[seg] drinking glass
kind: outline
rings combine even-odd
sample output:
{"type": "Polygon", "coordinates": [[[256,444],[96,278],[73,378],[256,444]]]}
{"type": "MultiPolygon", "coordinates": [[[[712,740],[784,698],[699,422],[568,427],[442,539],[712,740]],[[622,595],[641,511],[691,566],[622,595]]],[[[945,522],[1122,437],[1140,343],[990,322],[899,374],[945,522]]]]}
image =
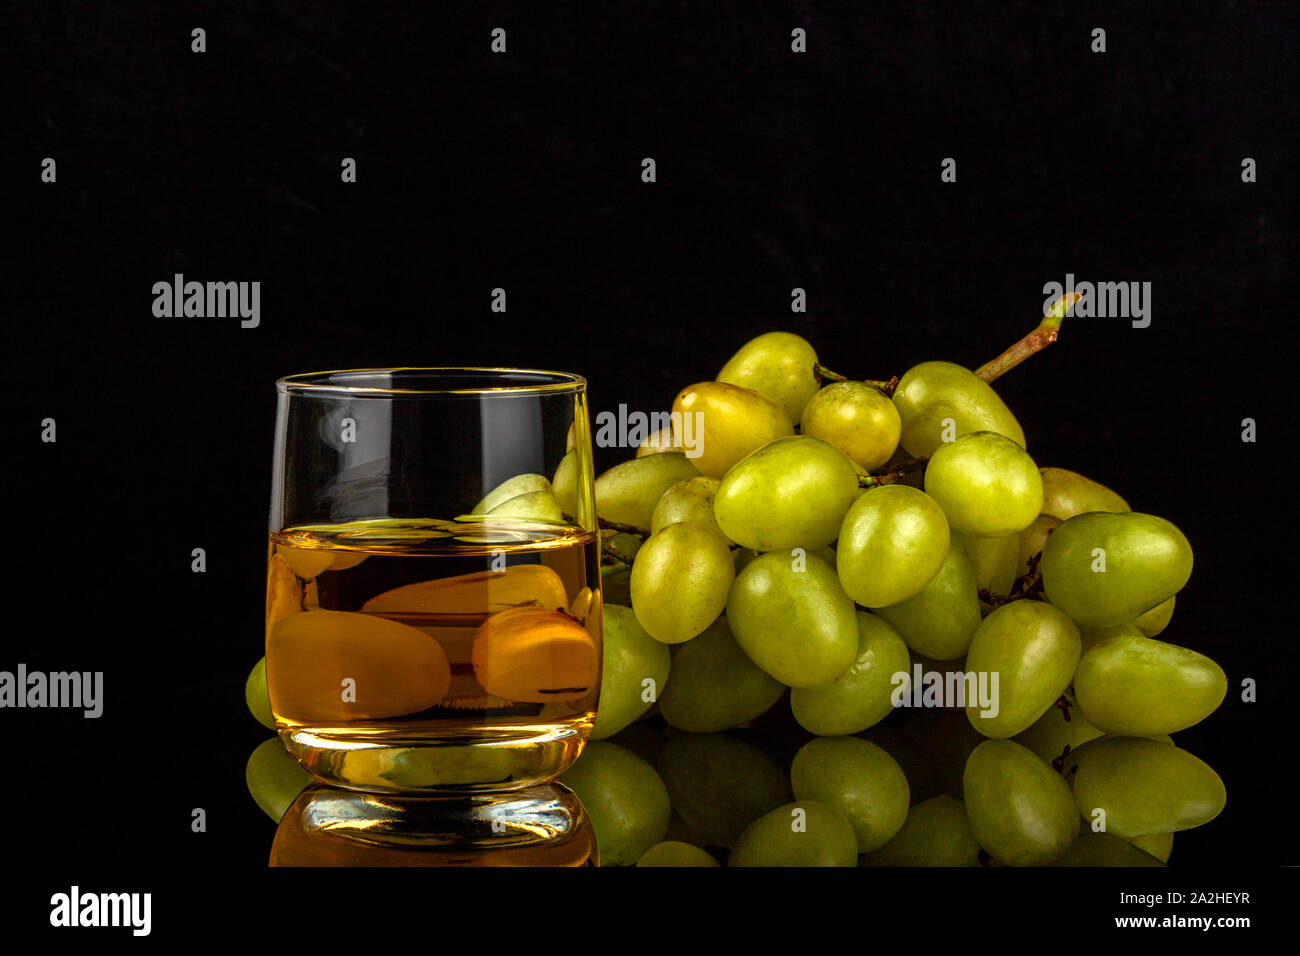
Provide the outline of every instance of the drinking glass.
{"type": "Polygon", "coordinates": [[[278,380],[266,613],[267,686],[279,736],[300,764],[324,783],[357,791],[459,793],[521,789],[550,781],[576,760],[592,727],[599,693],[602,641],[599,532],[595,518],[591,446],[584,378],[566,373],[500,368],[391,368],[298,374],[278,380]]]}

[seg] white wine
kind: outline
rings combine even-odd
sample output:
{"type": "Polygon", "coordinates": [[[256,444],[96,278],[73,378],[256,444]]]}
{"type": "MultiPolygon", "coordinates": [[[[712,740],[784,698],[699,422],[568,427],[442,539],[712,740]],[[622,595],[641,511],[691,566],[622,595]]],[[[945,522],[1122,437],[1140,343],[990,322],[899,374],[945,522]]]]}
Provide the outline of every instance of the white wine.
{"type": "Polygon", "coordinates": [[[521,519],[470,518],[458,521],[381,519],[287,529],[270,534],[266,631],[267,685],[277,728],[288,750],[320,780],[336,786],[372,790],[478,791],[522,788],[553,779],[577,758],[593,722],[599,693],[602,628],[598,535],[583,529],[521,519]]]}

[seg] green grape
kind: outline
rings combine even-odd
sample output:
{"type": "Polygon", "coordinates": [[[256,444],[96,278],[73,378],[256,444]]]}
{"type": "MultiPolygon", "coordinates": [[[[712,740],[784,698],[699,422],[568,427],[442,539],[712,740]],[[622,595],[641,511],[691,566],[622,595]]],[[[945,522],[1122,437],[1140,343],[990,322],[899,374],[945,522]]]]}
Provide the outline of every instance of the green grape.
{"type": "Polygon", "coordinates": [[[1002,536],[1017,534],[1030,526],[1039,514],[1043,501],[1042,480],[1036,465],[1020,445],[1005,436],[991,432],[973,432],[943,445],[934,452],[925,471],[924,490],[940,505],[952,530],[958,533],[977,536],[1002,536]]]}
{"type": "Polygon", "coordinates": [[[831,683],[854,663],[858,642],[858,630],[853,603],[840,585],[835,570],[815,556],[787,551],[771,551],[752,561],[736,579],[727,600],[727,619],[738,644],[753,662],[775,679],[791,687],[820,687],[831,683]]]}
{"type": "Polygon", "coordinates": [[[563,513],[576,518],[580,512],[578,490],[580,482],[580,460],[577,452],[572,450],[567,452],[561,460],[551,481],[554,496],[563,513]]]}
{"type": "Polygon", "coordinates": [[[651,528],[654,509],[663,493],[680,481],[695,477],[699,474],[693,464],[681,452],[667,452],[618,464],[601,474],[595,481],[596,510],[599,517],[611,522],[646,529],[651,528]]]}
{"type": "Polygon", "coordinates": [[[876,609],[876,613],[895,627],[913,651],[939,661],[953,660],[965,654],[981,621],[981,613],[978,592],[969,561],[961,544],[954,539],[950,544],[949,552],[939,570],[919,593],[900,603],[876,609]]]}
{"type": "Polygon", "coordinates": [[[1011,534],[1006,536],[984,537],[965,535],[954,535],[959,541],[969,560],[977,591],[986,589],[995,595],[1008,595],[1017,576],[1020,546],[1020,535],[1011,534]]]}
{"type": "Polygon", "coordinates": [[[621,563],[612,565],[602,565],[601,569],[602,589],[604,600],[610,603],[625,606],[630,606],[631,602],[630,579],[631,567],[621,563]]]}
{"type": "Polygon", "coordinates": [[[1174,838],[1174,832],[1156,834],[1150,834],[1127,838],[1127,842],[1155,858],[1163,863],[1167,863],[1171,854],[1174,838]]]}
{"type": "Polygon", "coordinates": [[[1074,844],[1079,832],[1079,819],[1067,785],[1060,775],[1026,748],[1007,740],[989,740],[978,746],[970,755],[963,776],[964,801],[972,832],[982,847],[999,862],[1011,866],[1046,865],[1064,856],[1074,844]]]}
{"type": "Polygon", "coordinates": [[[670,423],[653,431],[644,438],[637,447],[635,457],[639,458],[671,451],[683,451],[681,441],[675,433],[675,429],[670,420],[670,423]]]}
{"type": "Polygon", "coordinates": [[[765,551],[800,547],[811,550],[825,547],[837,538],[845,514],[856,498],[859,487],[857,474],[849,460],[831,445],[818,438],[795,436],[776,440],[755,451],[731,468],[722,480],[713,504],[717,521],[725,535],[744,547],[765,551]]]}
{"type": "Polygon", "coordinates": [[[1101,741],[1114,739],[1108,735],[1093,738],[1061,755],[1059,763],[1059,768],[1064,778],[1072,787],[1075,774],[1081,759],[1087,750],[1101,741]]]}
{"type": "Polygon", "coordinates": [[[664,747],[657,763],[674,809],[702,845],[731,848],[745,828],[769,811],[790,801],[793,797],[788,777],[774,760],[753,744],[722,734],[688,734],[669,741],[664,747]]]}
{"type": "Polygon", "coordinates": [[[1040,569],[1047,598],[1080,625],[1099,627],[1125,623],[1168,599],[1185,585],[1192,571],[1193,558],[1190,545],[1179,529],[1163,518],[1137,513],[1111,514],[1098,512],[1071,517],[1051,533],[1044,547],[1040,569]]]}
{"type": "Polygon", "coordinates": [[[778,405],[790,422],[798,422],[805,406],[818,390],[818,379],[814,370],[818,361],[814,348],[800,336],[785,332],[769,332],[750,340],[731,357],[717,376],[717,381],[754,390],[778,405]]]}
{"type": "Polygon", "coordinates": [[[1081,636],[1081,650],[1084,655],[1094,646],[1102,641],[1118,637],[1143,637],[1142,632],[1131,624],[1121,624],[1107,627],[1096,628],[1084,626],[1079,628],[1081,636]]]}
{"type": "Polygon", "coordinates": [[[1142,738],[1108,737],[1091,742],[1080,752],[1074,776],[1074,799],[1080,813],[1090,822],[1101,819],[1098,811],[1104,811],[1105,830],[1117,836],[1130,837],[1188,829],[1207,823],[1219,814],[1226,804],[1226,791],[1220,778],[1208,765],[1191,754],[1171,744],[1142,738]]]}
{"type": "Polygon", "coordinates": [[[1041,469],[1044,498],[1042,513],[1059,519],[1063,521],[1080,514],[1091,512],[1123,513],[1132,511],[1126,501],[1112,490],[1078,473],[1061,468],[1049,467],[1041,469]]]}
{"type": "Polygon", "coordinates": [[[1040,514],[1031,525],[1018,535],[1019,549],[1017,564],[1017,576],[1025,576],[1028,572],[1029,559],[1040,554],[1049,535],[1063,521],[1052,516],[1040,514]]]}
{"type": "Polygon", "coordinates": [[[814,734],[832,736],[857,733],[878,723],[893,711],[894,674],[910,672],[910,661],[906,644],[896,630],[884,620],[864,611],[856,611],[856,623],[858,638],[856,659],[832,684],[821,687],[791,689],[791,708],[796,721],[805,729],[814,734]]]}
{"type": "Polygon", "coordinates": [[[687,522],[709,527],[725,539],[729,545],[733,543],[725,534],[717,523],[714,512],[714,501],[720,483],[718,479],[698,476],[674,484],[661,496],[652,514],[650,529],[653,534],[672,524],[687,522]]]}
{"type": "Polygon", "coordinates": [[[1023,448],[1025,444],[1023,431],[1014,416],[989,384],[967,369],[949,362],[931,361],[917,365],[904,374],[894,392],[893,400],[899,411],[902,425],[901,444],[911,455],[929,457],[945,442],[972,432],[989,431],[1007,436],[1023,448]]]}
{"type": "Polygon", "coordinates": [[[670,679],[659,700],[660,713],[671,726],[690,733],[711,733],[742,725],[765,713],[784,693],[784,686],[753,663],[734,639],[726,618],[718,620],[697,637],[683,645],[673,658],[670,679]]]}
{"type": "Polygon", "coordinates": [[[1124,840],[1109,833],[1092,831],[1085,823],[1074,846],[1062,857],[1054,862],[1052,866],[1075,867],[1156,867],[1163,865],[1162,861],[1124,840]]]}
{"type": "Polygon", "coordinates": [[[371,776],[373,782],[384,789],[410,790],[422,788],[433,778],[449,786],[495,781],[507,786],[511,780],[541,777],[549,765],[537,752],[519,748],[474,746],[470,747],[423,747],[402,749],[375,762],[375,768],[371,776]]]}
{"type": "MultiPolygon", "coordinates": [[[[866,477],[870,474],[868,470],[864,468],[856,462],[850,459],[850,463],[853,465],[855,472],[859,478],[866,477]]],[[[867,486],[860,484],[856,494],[859,497],[867,490],[867,486]]],[[[914,476],[914,472],[910,472],[903,478],[909,478],[914,476]]]]}
{"type": "Polygon", "coordinates": [[[515,496],[495,506],[488,511],[486,515],[498,517],[515,517],[557,522],[563,521],[563,512],[554,494],[550,491],[540,490],[515,496]]]}
{"type": "Polygon", "coordinates": [[[246,766],[246,784],[250,794],[257,804],[274,822],[278,823],[286,811],[305,787],[311,783],[313,778],[285,749],[278,737],[266,740],[252,752],[246,766]]]}
{"type": "Polygon", "coordinates": [[[513,498],[530,492],[552,492],[552,486],[546,477],[538,474],[521,474],[513,477],[495,487],[478,502],[471,513],[475,515],[484,515],[513,498]]]}
{"type": "Polygon", "coordinates": [[[852,824],[833,806],[815,801],[803,801],[788,804],[771,811],[752,823],[737,840],[727,866],[828,867],[852,867],[857,863],[857,838],[852,824]]]}
{"type": "Polygon", "coordinates": [[[1073,682],[1077,702],[1091,722],[1107,733],[1141,738],[1177,732],[1200,722],[1221,705],[1227,691],[1227,679],[1223,669],[1211,659],[1194,651],[1136,634],[1105,639],[1092,647],[1080,660],[1073,682]]]}
{"type": "Polygon", "coordinates": [[[949,529],[940,506],[925,493],[910,487],[894,484],[871,489],[854,503],[845,516],[836,548],[840,582],[855,602],[871,609],[895,605],[917,594],[939,570],[948,555],[950,543],[949,529]]]}
{"type": "Polygon", "coordinates": [[[1067,710],[1057,706],[1051,706],[1030,727],[1013,737],[1014,741],[1026,747],[1049,764],[1066,753],[1067,749],[1074,750],[1091,740],[1102,736],[1103,732],[1088,722],[1078,707],[1071,707],[1067,710]]]}
{"type": "Polygon", "coordinates": [[[697,423],[695,466],[700,474],[721,479],[729,469],[749,454],[774,440],[794,434],[793,424],[778,405],[752,389],[715,382],[705,382],[689,386],[678,394],[673,404],[673,412],[682,416],[695,416],[689,420],[697,423]]]}
{"type": "Polygon", "coordinates": [[[704,850],[685,842],[665,841],[655,845],[645,852],[635,864],[639,867],[721,867],[716,859],[704,850]]]}
{"type": "Polygon", "coordinates": [[[1175,596],[1171,596],[1169,599],[1134,619],[1133,623],[1146,637],[1156,637],[1167,627],[1171,620],[1175,609],[1175,596]]]}
{"type": "MultiPolygon", "coordinates": [[[[652,637],[665,643],[681,643],[699,634],[713,622],[723,610],[734,578],[734,564],[726,540],[705,526],[687,523],[679,523],[667,527],[649,538],[637,553],[631,572],[631,599],[636,618],[652,637]]],[[[667,455],[656,455],[639,461],[654,461],[667,455]]]]}
{"type": "Polygon", "coordinates": [[[859,865],[867,867],[978,867],[979,845],[971,831],[965,808],[961,800],[945,793],[912,806],[903,826],[891,840],[880,848],[861,857],[859,865]]]}
{"type": "Polygon", "coordinates": [[[908,782],[901,767],[884,749],[862,738],[844,736],[840,737],[819,737],[806,743],[795,755],[791,769],[791,780],[796,799],[800,801],[820,801],[838,809],[851,824],[857,837],[857,853],[866,853],[883,846],[901,829],[908,814],[909,796],[908,782]]]}
{"type": "Polygon", "coordinates": [[[901,432],[901,420],[895,404],[877,388],[864,382],[843,381],[831,384],[818,391],[806,405],[799,420],[801,434],[820,438],[835,446],[847,457],[867,471],[879,468],[889,460],[897,448],[901,432]]]}
{"type": "Polygon", "coordinates": [[[737,576],[761,553],[753,549],[741,548],[734,548],[733,553],[735,572],[737,576]]]}
{"type": "Polygon", "coordinates": [[[274,731],[276,727],[270,704],[266,681],[266,666],[265,657],[262,657],[253,668],[246,681],[245,692],[246,703],[251,714],[264,726],[274,731]]]}
{"type": "MultiPolygon", "coordinates": [[[[1118,739],[1115,735],[1104,734],[1086,742],[1063,756],[1059,763],[1060,769],[1067,782],[1072,786],[1081,760],[1089,751],[1092,747],[1103,742],[1118,739]]],[[[1157,735],[1152,737],[1140,738],[1171,746],[1175,745],[1171,735],[1157,735]]]]}
{"type": "Polygon", "coordinates": [[[616,734],[642,715],[660,695],[669,678],[670,658],[668,647],[650,637],[639,624],[630,608],[607,604],[604,608],[604,642],[599,704],[590,739],[601,740],[616,734]]]}
{"type": "Polygon", "coordinates": [[[629,751],[607,741],[597,741],[588,744],[576,762],[560,777],[560,781],[576,793],[593,825],[601,866],[621,866],[633,864],[652,846],[663,839],[667,830],[670,810],[668,794],[660,777],[648,763],[629,751]]]}
{"type": "Polygon", "coordinates": [[[979,702],[967,699],[966,710],[970,722],[980,733],[993,738],[1011,737],[1027,729],[1055,703],[1069,684],[1080,658],[1080,636],[1077,628],[1060,610],[1041,601],[1017,600],[996,609],[981,623],[974,636],[966,660],[967,671],[977,674],[999,674],[994,700],[996,713],[985,717],[979,702]]]}

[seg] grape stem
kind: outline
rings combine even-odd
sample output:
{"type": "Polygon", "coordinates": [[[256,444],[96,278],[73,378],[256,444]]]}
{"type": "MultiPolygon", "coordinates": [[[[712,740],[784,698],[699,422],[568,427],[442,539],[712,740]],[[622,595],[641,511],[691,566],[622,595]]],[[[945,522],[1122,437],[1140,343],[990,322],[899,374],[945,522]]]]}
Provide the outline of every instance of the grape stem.
{"type": "Polygon", "coordinates": [[[1065,761],[1073,749],[1070,744],[1066,744],[1062,753],[1051,761],[1051,766],[1057,771],[1063,773],[1065,761]]]}
{"type": "Polygon", "coordinates": [[[1036,353],[1056,341],[1064,318],[1082,296],[1072,292],[1060,296],[1048,310],[1037,327],[999,355],[976,370],[975,374],[986,382],[992,382],[1036,353]]]}
{"type": "Polygon", "coordinates": [[[1039,573],[1040,554],[1029,557],[1026,575],[1019,576],[1013,584],[1009,595],[996,595],[987,588],[980,589],[979,594],[980,600],[987,604],[997,607],[1018,600],[1028,598],[1041,599],[1044,593],[1039,573]]]}
{"type": "Polygon", "coordinates": [[[815,375],[822,379],[836,382],[847,381],[847,377],[833,371],[818,363],[814,363],[814,371],[815,375]]]}
{"type": "Polygon", "coordinates": [[[1071,708],[1073,704],[1069,697],[1063,694],[1055,703],[1054,705],[1062,710],[1064,722],[1071,722],[1071,708]]]}
{"type": "Polygon", "coordinates": [[[859,487],[868,488],[897,482],[911,472],[925,467],[928,463],[929,459],[925,457],[918,457],[909,459],[896,463],[890,471],[875,474],[859,476],[859,487]]]}
{"type": "MultiPolygon", "coordinates": [[[[896,375],[885,381],[871,380],[863,380],[864,384],[875,387],[887,396],[892,396],[900,378],[896,375]]],[[[814,363],[814,373],[821,379],[836,382],[850,381],[847,377],[831,370],[819,363],[814,363]]]]}
{"type": "MultiPolygon", "coordinates": [[[[975,373],[986,382],[992,382],[1033,355],[1056,341],[1063,321],[1073,307],[1083,296],[1079,293],[1070,292],[1058,297],[1047,310],[1038,326],[995,358],[981,366],[975,373]]],[[[817,362],[813,365],[814,374],[821,380],[835,382],[849,381],[848,377],[838,373],[817,362]]],[[[900,378],[896,375],[885,381],[863,380],[867,384],[876,387],[888,397],[892,397],[900,378]]]]}
{"type": "Polygon", "coordinates": [[[635,526],[613,522],[603,518],[598,518],[598,526],[602,529],[631,534],[644,538],[650,537],[651,531],[635,526]]]}

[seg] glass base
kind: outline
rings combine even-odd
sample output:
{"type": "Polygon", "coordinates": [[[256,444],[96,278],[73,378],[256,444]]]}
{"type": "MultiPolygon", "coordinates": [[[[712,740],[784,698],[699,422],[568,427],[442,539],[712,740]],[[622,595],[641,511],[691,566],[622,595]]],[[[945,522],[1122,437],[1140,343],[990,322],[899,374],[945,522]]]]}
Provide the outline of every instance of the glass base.
{"type": "Polygon", "coordinates": [[[402,796],[361,793],[314,786],[303,792],[285,813],[277,830],[269,861],[270,866],[595,866],[598,862],[594,831],[577,797],[562,785],[550,784],[522,790],[456,798],[402,796]]]}
{"type": "Polygon", "coordinates": [[[550,724],[512,727],[507,731],[473,730],[433,739],[424,736],[406,740],[387,731],[383,736],[360,734],[329,728],[282,728],[279,733],[289,753],[318,780],[333,787],[384,793],[414,792],[441,795],[462,795],[479,792],[514,791],[550,782],[576,760],[585,742],[587,726],[550,724]]]}

